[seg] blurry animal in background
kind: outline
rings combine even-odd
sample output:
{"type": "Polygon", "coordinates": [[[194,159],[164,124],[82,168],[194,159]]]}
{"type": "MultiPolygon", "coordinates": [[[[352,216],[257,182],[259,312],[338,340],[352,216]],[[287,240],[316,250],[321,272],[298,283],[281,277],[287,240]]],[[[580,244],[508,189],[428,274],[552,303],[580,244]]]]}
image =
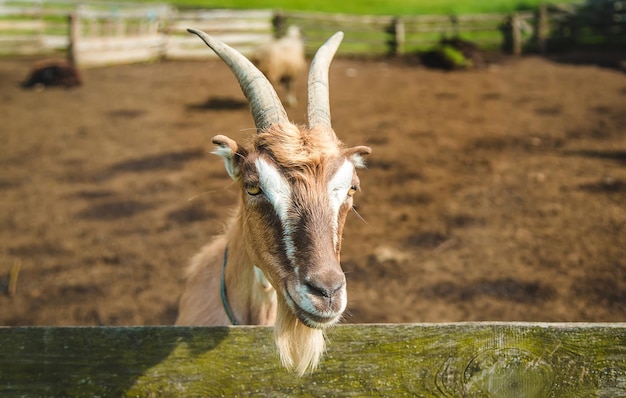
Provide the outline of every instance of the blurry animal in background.
{"type": "Polygon", "coordinates": [[[465,59],[471,61],[471,67],[481,67],[485,66],[485,61],[483,52],[478,45],[474,42],[460,38],[459,36],[455,36],[451,38],[442,38],[440,42],[440,46],[450,46],[461,52],[465,59]]]}
{"type": "Polygon", "coordinates": [[[347,148],[340,142],[331,126],[328,81],[328,68],[343,37],[343,32],[336,33],[318,50],[311,63],[308,82],[307,126],[297,126],[291,123],[271,82],[247,59],[237,51],[203,32],[190,29],[218,54],[234,73],[250,105],[257,132],[246,147],[223,135],[215,136],[212,141],[217,147],[214,153],[222,157],[229,175],[238,184],[240,201],[237,211],[228,223],[224,234],[205,246],[193,259],[187,273],[187,282],[180,301],[177,325],[220,326],[242,324],[274,325],[274,337],[283,365],[301,375],[316,367],[325,349],[324,330],[337,323],[342,317],[347,304],[346,280],[340,264],[343,228],[347,215],[353,208],[353,195],[360,189],[356,169],[364,166],[364,157],[372,150],[364,146],[347,148]]]}
{"type": "Polygon", "coordinates": [[[481,67],[485,66],[485,61],[482,51],[476,43],[463,39],[457,36],[451,38],[443,37],[435,48],[419,54],[422,64],[428,67],[448,70],[465,69],[481,67]]]}
{"type": "Polygon", "coordinates": [[[27,79],[22,83],[22,87],[27,88],[33,88],[37,90],[42,90],[48,87],[56,86],[68,88],[82,85],[82,80],[78,68],[75,62],[72,46],[67,50],[67,60],[45,60],[35,63],[27,79]]]}
{"type": "Polygon", "coordinates": [[[279,83],[284,86],[286,93],[285,102],[287,106],[292,107],[297,105],[297,98],[295,92],[294,81],[299,74],[305,69],[306,65],[304,40],[300,29],[295,26],[290,26],[287,31],[286,35],[282,38],[276,39],[257,48],[251,59],[257,67],[270,81],[276,87],[279,83]]]}

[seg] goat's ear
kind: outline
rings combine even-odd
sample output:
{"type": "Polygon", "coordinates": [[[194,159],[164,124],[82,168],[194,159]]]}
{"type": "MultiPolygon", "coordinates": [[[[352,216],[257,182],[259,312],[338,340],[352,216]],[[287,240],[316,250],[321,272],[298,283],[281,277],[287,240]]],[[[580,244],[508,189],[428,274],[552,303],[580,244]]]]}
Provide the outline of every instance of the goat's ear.
{"type": "Polygon", "coordinates": [[[224,161],[226,169],[231,178],[236,181],[240,179],[241,175],[240,166],[241,159],[245,158],[245,150],[239,146],[236,142],[228,137],[222,135],[213,136],[212,143],[218,147],[211,153],[213,153],[222,157],[224,161]]]}
{"type": "Polygon", "coordinates": [[[371,148],[366,146],[358,146],[346,149],[344,153],[347,158],[352,161],[356,168],[365,168],[365,157],[371,153],[371,148]]]}

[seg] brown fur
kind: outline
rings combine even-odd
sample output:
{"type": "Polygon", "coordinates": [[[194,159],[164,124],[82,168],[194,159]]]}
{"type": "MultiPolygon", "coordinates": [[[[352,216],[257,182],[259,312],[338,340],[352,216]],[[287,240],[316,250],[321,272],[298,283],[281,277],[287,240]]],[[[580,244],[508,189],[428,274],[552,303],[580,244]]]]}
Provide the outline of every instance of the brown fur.
{"type": "Polygon", "coordinates": [[[228,238],[237,233],[237,220],[240,216],[235,216],[231,221],[231,227],[226,235],[219,236],[204,247],[192,260],[186,275],[187,282],[180,301],[177,325],[196,325],[223,326],[232,325],[222,305],[220,290],[220,282],[225,247],[229,243],[229,257],[225,276],[228,289],[228,300],[231,308],[240,324],[273,325],[276,317],[276,303],[273,299],[275,293],[256,285],[252,263],[239,239],[228,238]]]}
{"type": "Polygon", "coordinates": [[[178,324],[222,325],[235,324],[275,324],[275,341],[283,365],[301,375],[317,366],[325,348],[324,331],[340,320],[347,305],[346,280],[340,264],[341,235],[347,213],[352,207],[354,193],[359,189],[355,168],[363,167],[362,157],[371,151],[366,147],[344,148],[333,132],[328,117],[327,90],[310,89],[326,82],[325,71],[343,36],[339,31],[323,45],[314,58],[309,85],[309,127],[299,127],[291,124],[270,83],[238,53],[202,32],[189,30],[198,35],[226,61],[238,77],[244,92],[251,103],[257,131],[248,147],[243,147],[228,137],[220,135],[211,140],[217,147],[214,153],[222,157],[228,173],[240,188],[240,204],[224,235],[205,247],[192,261],[185,291],[181,297],[178,324]],[[227,304],[222,298],[221,280],[225,280],[227,304]],[[256,79],[257,85],[251,86],[246,82],[245,77],[256,79]]]}
{"type": "Polygon", "coordinates": [[[260,133],[255,136],[253,144],[260,152],[270,152],[272,156],[280,166],[287,168],[291,168],[295,167],[300,168],[309,167],[322,164],[324,158],[328,158],[339,155],[341,143],[331,138],[332,131],[321,131],[317,130],[313,131],[303,126],[298,127],[292,124],[284,126],[276,126],[260,133]]]}
{"type": "MultiPolygon", "coordinates": [[[[222,156],[233,179],[239,183],[241,190],[241,202],[236,214],[227,225],[225,235],[217,238],[195,256],[189,269],[186,288],[180,302],[178,325],[230,325],[221,301],[219,284],[224,250],[228,246],[226,277],[229,304],[239,323],[246,324],[275,325],[275,340],[283,365],[301,375],[317,366],[324,351],[325,341],[323,329],[306,326],[286,302],[285,283],[304,283],[294,281],[293,267],[285,265],[280,227],[266,215],[274,210],[261,208],[265,202],[246,193],[246,188],[259,183],[254,162],[260,156],[275,164],[292,186],[296,206],[299,210],[295,217],[307,218],[309,229],[294,237],[294,243],[305,252],[296,255],[302,267],[314,267],[309,275],[324,281],[341,271],[339,263],[340,238],[337,246],[333,245],[328,228],[328,210],[322,199],[326,197],[326,183],[345,159],[369,153],[369,148],[363,147],[344,149],[332,131],[311,131],[307,128],[288,125],[275,126],[254,136],[249,149],[243,148],[227,137],[217,136],[213,140],[218,146],[216,153],[222,156]],[[275,289],[264,289],[255,276],[254,266],[259,267],[275,289]]],[[[340,237],[347,213],[353,201],[348,198],[339,212],[338,233],[340,237]]],[[[355,172],[353,184],[359,185],[355,172]]]]}

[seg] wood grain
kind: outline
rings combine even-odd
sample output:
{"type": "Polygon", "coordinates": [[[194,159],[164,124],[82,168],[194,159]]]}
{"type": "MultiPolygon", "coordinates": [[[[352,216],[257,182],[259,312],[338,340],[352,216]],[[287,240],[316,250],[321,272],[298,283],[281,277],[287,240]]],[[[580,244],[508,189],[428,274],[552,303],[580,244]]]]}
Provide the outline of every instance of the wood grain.
{"type": "Polygon", "coordinates": [[[365,325],[341,325],[328,332],[328,352],[319,369],[312,374],[299,378],[281,368],[274,347],[272,329],[265,327],[225,327],[213,328],[163,327],[30,327],[0,328],[0,397],[33,396],[295,396],[411,396],[434,397],[523,397],[626,396],[626,324],[455,323],[449,324],[365,325]]]}

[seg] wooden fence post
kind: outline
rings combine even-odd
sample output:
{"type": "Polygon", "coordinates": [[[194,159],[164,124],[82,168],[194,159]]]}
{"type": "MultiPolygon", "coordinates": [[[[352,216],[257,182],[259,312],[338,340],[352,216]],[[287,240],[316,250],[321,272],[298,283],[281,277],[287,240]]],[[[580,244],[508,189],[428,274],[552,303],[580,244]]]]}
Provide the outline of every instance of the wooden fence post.
{"type": "Polygon", "coordinates": [[[68,53],[69,58],[74,64],[79,65],[79,61],[77,45],[81,32],[81,26],[80,22],[79,11],[77,10],[68,15],[69,32],[68,53]]]}
{"type": "Polygon", "coordinates": [[[274,15],[272,19],[273,33],[274,37],[277,38],[284,36],[287,30],[286,21],[286,19],[282,11],[277,11],[274,15]]]}
{"type": "Polygon", "coordinates": [[[452,29],[452,37],[459,37],[460,33],[459,28],[459,20],[456,14],[451,14],[449,18],[452,29]]]}
{"type": "Polygon", "coordinates": [[[548,13],[546,4],[542,2],[539,6],[538,11],[537,19],[536,32],[537,43],[538,49],[541,54],[545,54],[547,49],[547,40],[549,28],[548,13]]]}
{"type": "Polygon", "coordinates": [[[510,27],[511,31],[512,43],[512,51],[513,55],[520,55],[522,52],[521,24],[520,17],[517,13],[513,13],[511,17],[510,27]]]}
{"type": "Polygon", "coordinates": [[[394,43],[393,54],[396,56],[400,56],[404,54],[405,50],[405,29],[404,24],[401,18],[397,17],[394,21],[394,43]]]}
{"type": "Polygon", "coordinates": [[[45,32],[46,28],[45,29],[43,3],[41,2],[40,1],[37,5],[35,16],[34,15],[35,20],[39,21],[40,25],[38,29],[37,30],[38,39],[39,43],[43,44],[45,32]]]}

